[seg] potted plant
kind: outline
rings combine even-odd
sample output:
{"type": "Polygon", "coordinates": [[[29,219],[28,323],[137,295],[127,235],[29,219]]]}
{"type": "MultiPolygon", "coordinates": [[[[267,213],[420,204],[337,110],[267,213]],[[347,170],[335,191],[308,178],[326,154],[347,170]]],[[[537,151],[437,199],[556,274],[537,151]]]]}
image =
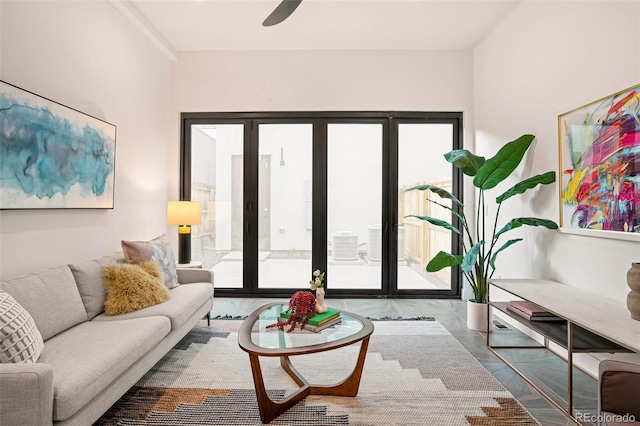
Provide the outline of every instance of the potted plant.
{"type": "Polygon", "coordinates": [[[549,229],[557,229],[558,225],[554,221],[531,217],[520,217],[511,219],[499,228],[499,216],[502,203],[511,198],[539,185],[546,185],[555,182],[555,172],[551,171],[523,180],[496,197],[495,217],[489,219],[483,212],[485,203],[486,191],[495,187],[509,176],[518,166],[534,139],[534,135],[524,135],[504,145],[495,156],[489,159],[475,155],[465,149],[450,151],[444,155],[445,159],[463,172],[467,176],[473,177],[473,184],[479,191],[475,215],[476,219],[475,231],[471,230],[464,211],[464,205],[453,194],[439,187],[428,185],[420,185],[406,190],[428,190],[443,198],[451,200],[451,207],[432,200],[428,200],[450,211],[458,220],[453,224],[428,216],[408,215],[444,228],[461,235],[463,254],[452,254],[440,251],[428,263],[425,269],[429,272],[436,272],[447,267],[459,265],[463,273],[473,290],[473,298],[468,301],[467,323],[469,328],[480,331],[487,331],[489,313],[487,296],[488,280],[494,275],[497,255],[523,238],[516,238],[502,242],[501,237],[508,232],[524,225],[531,226],[542,226],[549,229]]]}
{"type": "Polygon", "coordinates": [[[276,327],[282,331],[287,326],[287,332],[292,332],[298,325],[301,330],[310,318],[316,315],[316,297],[309,291],[297,291],[291,298],[289,302],[289,316],[286,321],[279,321],[273,324],[268,325],[267,328],[274,328],[276,327]]]}

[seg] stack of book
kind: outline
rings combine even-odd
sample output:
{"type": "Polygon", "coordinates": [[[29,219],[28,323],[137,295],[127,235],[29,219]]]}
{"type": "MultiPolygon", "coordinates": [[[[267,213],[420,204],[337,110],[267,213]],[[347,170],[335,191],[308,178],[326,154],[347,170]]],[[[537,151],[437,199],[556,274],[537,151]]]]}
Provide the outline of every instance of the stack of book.
{"type": "MultiPolygon", "coordinates": [[[[323,313],[319,313],[310,318],[307,322],[303,327],[305,329],[314,332],[318,332],[326,328],[341,322],[340,310],[330,308],[327,312],[323,313]]],[[[279,321],[286,321],[290,315],[290,311],[285,311],[280,313],[279,321]]]]}
{"type": "Polygon", "coordinates": [[[530,321],[564,321],[563,319],[550,312],[531,302],[527,301],[510,301],[507,310],[525,318],[530,321]]]}

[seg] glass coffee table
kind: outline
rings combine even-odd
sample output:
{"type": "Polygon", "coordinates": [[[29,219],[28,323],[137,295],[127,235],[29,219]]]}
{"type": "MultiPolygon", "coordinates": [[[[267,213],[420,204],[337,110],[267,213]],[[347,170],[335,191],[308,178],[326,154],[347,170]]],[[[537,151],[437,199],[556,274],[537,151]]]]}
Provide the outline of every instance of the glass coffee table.
{"type": "Polygon", "coordinates": [[[341,322],[318,332],[302,331],[298,328],[290,333],[273,328],[267,329],[268,325],[276,323],[280,312],[287,310],[289,306],[279,303],[273,303],[259,308],[245,319],[239,331],[238,338],[239,347],[249,354],[252,371],[261,420],[266,424],[309,395],[357,396],[370,336],[374,330],[373,322],[364,317],[341,310],[341,322]],[[289,357],[328,351],[357,343],[362,342],[354,370],[344,381],[331,385],[320,385],[310,384],[291,364],[289,357]],[[300,388],[282,400],[274,401],[267,395],[259,359],[261,357],[279,357],[281,366],[300,388]]]}

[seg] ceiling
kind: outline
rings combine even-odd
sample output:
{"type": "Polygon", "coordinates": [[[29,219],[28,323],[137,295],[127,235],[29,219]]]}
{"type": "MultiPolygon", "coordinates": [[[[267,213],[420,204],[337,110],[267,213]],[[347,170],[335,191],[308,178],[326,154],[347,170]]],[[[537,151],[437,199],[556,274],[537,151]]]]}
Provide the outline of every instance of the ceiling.
{"type": "Polygon", "coordinates": [[[304,0],[288,19],[273,27],[263,27],[262,22],[280,2],[280,0],[109,0],[144,33],[170,51],[241,50],[255,50],[374,49],[378,50],[393,49],[465,50],[474,48],[520,1],[508,0],[304,0]]]}

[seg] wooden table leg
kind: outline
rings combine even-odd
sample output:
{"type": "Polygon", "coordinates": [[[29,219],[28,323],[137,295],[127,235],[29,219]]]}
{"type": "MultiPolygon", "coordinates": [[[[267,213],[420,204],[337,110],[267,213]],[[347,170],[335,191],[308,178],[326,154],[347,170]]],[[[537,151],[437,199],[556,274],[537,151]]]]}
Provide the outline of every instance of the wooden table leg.
{"type": "Polygon", "coordinates": [[[361,341],[361,347],[356,365],[349,377],[339,383],[331,385],[310,385],[308,381],[293,367],[288,357],[285,356],[281,357],[281,366],[298,385],[304,387],[310,387],[310,394],[317,395],[349,396],[351,397],[356,396],[358,392],[369,341],[369,336],[361,341]]]}
{"type": "Polygon", "coordinates": [[[280,356],[280,362],[281,366],[289,375],[296,383],[297,385],[302,387],[306,386],[310,386],[308,382],[292,365],[288,356],[280,356]]]}
{"type": "Polygon", "coordinates": [[[259,357],[253,354],[249,354],[257,400],[261,419],[263,423],[268,423],[279,415],[293,406],[310,394],[310,387],[308,383],[284,399],[279,401],[273,401],[268,395],[266,391],[260,364],[259,357]]]}
{"type": "Polygon", "coordinates": [[[358,392],[367,351],[369,341],[369,337],[367,337],[361,341],[361,347],[356,365],[350,376],[341,382],[333,385],[311,385],[310,389],[311,395],[322,395],[345,396],[353,397],[357,395],[358,392]]]}
{"type": "Polygon", "coordinates": [[[261,419],[263,423],[268,423],[309,395],[320,395],[347,396],[351,397],[356,396],[358,392],[367,351],[369,340],[369,336],[361,341],[361,345],[357,361],[353,371],[346,379],[339,383],[331,385],[310,385],[308,381],[293,367],[288,356],[284,356],[280,357],[280,362],[282,367],[296,383],[300,388],[284,399],[279,401],[273,401],[268,395],[266,391],[260,364],[259,357],[254,354],[249,354],[257,400],[261,419]]]}

